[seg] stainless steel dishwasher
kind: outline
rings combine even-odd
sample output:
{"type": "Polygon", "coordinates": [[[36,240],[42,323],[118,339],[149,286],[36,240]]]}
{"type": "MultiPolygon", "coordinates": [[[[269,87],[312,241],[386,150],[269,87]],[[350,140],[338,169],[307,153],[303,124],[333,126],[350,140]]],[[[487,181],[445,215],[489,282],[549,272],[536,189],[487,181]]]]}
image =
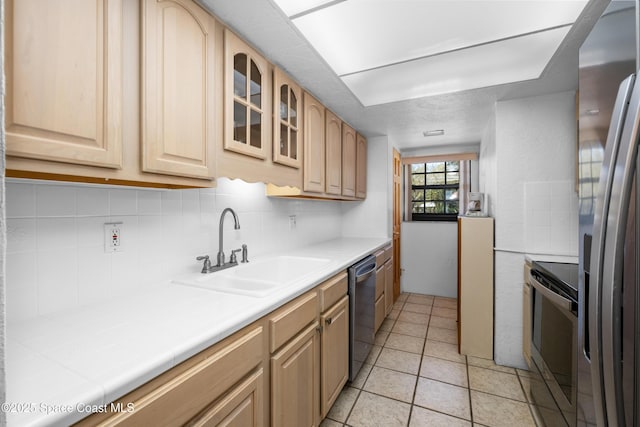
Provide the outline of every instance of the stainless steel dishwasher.
{"type": "Polygon", "coordinates": [[[348,268],[349,286],[348,290],[350,310],[349,347],[350,360],[349,367],[349,381],[353,381],[367,358],[375,340],[374,326],[375,316],[376,260],[375,256],[370,255],[348,268]]]}

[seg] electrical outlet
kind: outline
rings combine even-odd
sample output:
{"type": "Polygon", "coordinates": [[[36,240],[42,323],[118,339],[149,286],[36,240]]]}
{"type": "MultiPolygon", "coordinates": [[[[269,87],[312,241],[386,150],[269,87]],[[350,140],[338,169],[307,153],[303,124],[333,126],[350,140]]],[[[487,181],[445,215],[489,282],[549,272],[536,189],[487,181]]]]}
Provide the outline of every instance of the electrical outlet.
{"type": "Polygon", "coordinates": [[[123,222],[116,222],[114,223],[104,223],[104,247],[106,253],[123,251],[122,238],[123,222]]]}
{"type": "Polygon", "coordinates": [[[290,215],[289,218],[289,230],[294,230],[296,227],[296,215],[290,215]]]}

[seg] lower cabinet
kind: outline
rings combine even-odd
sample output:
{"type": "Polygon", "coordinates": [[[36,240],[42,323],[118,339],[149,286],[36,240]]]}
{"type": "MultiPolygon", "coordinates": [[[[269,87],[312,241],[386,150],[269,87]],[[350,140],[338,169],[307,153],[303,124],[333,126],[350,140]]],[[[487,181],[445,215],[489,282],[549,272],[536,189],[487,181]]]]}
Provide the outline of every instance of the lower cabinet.
{"type": "Polygon", "coordinates": [[[375,311],[374,330],[376,333],[386,317],[391,311],[394,303],[393,294],[393,276],[392,251],[392,246],[390,245],[376,252],[376,264],[377,268],[376,273],[375,311]]]}
{"type": "MultiPolygon", "coordinates": [[[[382,324],[385,318],[385,299],[383,294],[375,301],[375,312],[374,331],[377,332],[382,324]]],[[[384,268],[382,268],[382,269],[384,273],[384,268]]]]}
{"type": "Polygon", "coordinates": [[[80,421],[77,426],[172,426],[176,425],[257,427],[270,425],[276,427],[317,427],[338,397],[348,378],[349,350],[349,305],[347,272],[343,271],[257,321],[150,381],[114,402],[115,407],[125,407],[133,402],[135,408],[134,412],[102,413],[94,414],[80,421]]]}
{"type": "Polygon", "coordinates": [[[260,427],[265,426],[264,417],[264,395],[263,391],[264,383],[264,376],[263,369],[259,369],[258,371],[232,389],[226,397],[209,409],[205,410],[201,415],[195,417],[188,425],[194,427],[217,426],[221,425],[232,427],[260,427]]]}
{"type": "Polygon", "coordinates": [[[265,415],[263,403],[265,396],[265,389],[262,385],[262,367],[266,345],[264,329],[261,322],[257,322],[254,326],[250,326],[188,360],[114,402],[116,407],[126,407],[133,402],[135,410],[131,412],[101,413],[95,414],[79,422],[80,426],[113,426],[170,426],[187,424],[191,422],[195,425],[220,425],[226,419],[235,423],[234,419],[254,419],[254,424],[241,425],[264,425],[265,415]]]}
{"type": "Polygon", "coordinates": [[[348,379],[349,369],[349,297],[345,295],[338,303],[321,315],[322,332],[321,337],[321,417],[325,417],[336,400],[348,379]]]}
{"type": "Polygon", "coordinates": [[[338,397],[348,378],[349,352],[349,299],[347,295],[348,281],[346,272],[342,272],[320,284],[317,288],[276,310],[269,318],[271,338],[271,426],[297,427],[318,426],[338,397]]]}
{"type": "Polygon", "coordinates": [[[388,316],[393,308],[394,301],[393,282],[393,259],[390,257],[385,264],[385,289],[384,293],[385,297],[385,315],[388,316]]]}
{"type": "Polygon", "coordinates": [[[314,322],[283,348],[271,357],[271,425],[286,427],[303,427],[318,426],[320,421],[318,405],[319,379],[319,323],[314,322]]]}
{"type": "Polygon", "coordinates": [[[385,318],[385,295],[384,297],[385,282],[384,253],[383,249],[376,254],[376,285],[375,289],[374,332],[378,331],[385,318]]]}

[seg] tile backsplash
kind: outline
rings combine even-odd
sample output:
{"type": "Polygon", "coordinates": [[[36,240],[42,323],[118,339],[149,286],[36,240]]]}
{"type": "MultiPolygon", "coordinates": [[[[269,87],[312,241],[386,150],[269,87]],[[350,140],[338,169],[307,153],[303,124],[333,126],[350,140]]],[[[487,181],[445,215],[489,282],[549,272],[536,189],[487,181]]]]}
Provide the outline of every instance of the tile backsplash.
{"type": "Polygon", "coordinates": [[[172,277],[201,269],[195,257],[207,253],[214,260],[218,246],[218,231],[220,212],[229,206],[238,214],[241,230],[234,230],[231,215],[225,219],[224,246],[226,255],[246,242],[251,257],[279,250],[288,250],[304,245],[340,237],[342,228],[342,210],[340,202],[266,198],[264,185],[220,178],[215,189],[161,190],[20,180],[6,180],[7,247],[7,318],[9,322],[22,320],[109,298],[121,297],[138,288],[166,283],[172,277]],[[106,253],[104,249],[104,224],[108,222],[121,222],[122,252],[106,253]],[[295,228],[291,228],[289,218],[295,214],[295,228]]]}
{"type": "Polygon", "coordinates": [[[524,205],[525,211],[524,226],[526,253],[569,255],[578,256],[578,199],[574,181],[547,181],[545,182],[528,182],[524,184],[524,205]]]}

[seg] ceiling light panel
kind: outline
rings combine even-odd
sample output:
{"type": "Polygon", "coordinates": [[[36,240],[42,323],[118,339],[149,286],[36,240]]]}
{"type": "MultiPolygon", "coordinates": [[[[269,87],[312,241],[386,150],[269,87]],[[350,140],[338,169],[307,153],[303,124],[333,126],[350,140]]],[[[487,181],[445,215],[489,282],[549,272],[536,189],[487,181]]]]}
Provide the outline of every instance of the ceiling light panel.
{"type": "Polygon", "coordinates": [[[569,30],[568,26],[561,28],[449,53],[341,77],[344,82],[364,106],[368,106],[398,101],[461,91],[538,78],[569,30]]]}
{"type": "MultiPolygon", "coordinates": [[[[587,2],[580,0],[551,1],[543,0],[496,1],[476,0],[347,0],[296,18],[292,21],[339,76],[454,50],[573,23],[587,2]]],[[[296,0],[285,0],[296,5],[296,0]]]]}
{"type": "Polygon", "coordinates": [[[326,5],[326,4],[335,2],[337,0],[273,0],[287,16],[291,17],[316,8],[326,5]]]}

